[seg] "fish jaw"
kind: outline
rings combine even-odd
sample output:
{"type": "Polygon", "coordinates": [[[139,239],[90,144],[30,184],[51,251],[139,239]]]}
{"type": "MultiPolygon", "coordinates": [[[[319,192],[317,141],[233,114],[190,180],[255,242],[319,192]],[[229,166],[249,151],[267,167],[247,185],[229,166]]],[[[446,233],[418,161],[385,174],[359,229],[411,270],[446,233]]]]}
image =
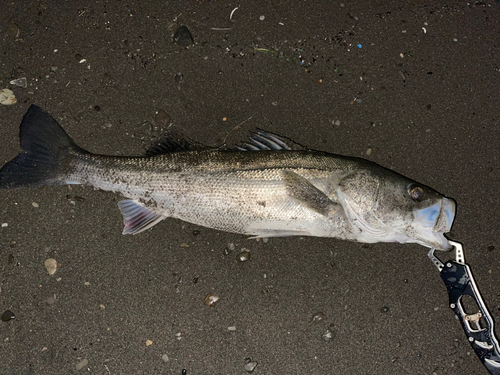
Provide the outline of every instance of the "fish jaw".
{"type": "Polygon", "coordinates": [[[451,250],[453,247],[444,235],[450,231],[455,217],[456,209],[456,205],[453,200],[443,197],[440,201],[428,207],[415,211],[415,221],[413,227],[418,233],[418,241],[414,241],[424,246],[446,251],[451,250]]]}

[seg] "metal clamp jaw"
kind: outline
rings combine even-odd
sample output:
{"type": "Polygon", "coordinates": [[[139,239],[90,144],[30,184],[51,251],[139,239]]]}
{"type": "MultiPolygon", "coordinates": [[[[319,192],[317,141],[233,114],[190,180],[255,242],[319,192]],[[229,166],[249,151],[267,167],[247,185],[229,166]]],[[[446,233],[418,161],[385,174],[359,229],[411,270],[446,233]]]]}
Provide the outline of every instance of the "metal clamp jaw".
{"type": "Polygon", "coordinates": [[[431,249],[428,255],[431,260],[438,269],[443,280],[447,288],[449,296],[449,305],[458,318],[473,349],[481,361],[491,374],[500,374],[500,346],[494,332],[494,322],[487,307],[482,298],[469,266],[465,262],[462,244],[452,241],[448,241],[455,247],[456,259],[443,263],[434,255],[435,249],[431,249]],[[464,305],[463,296],[470,296],[476,304],[479,311],[472,313],[467,313],[464,305]]]}

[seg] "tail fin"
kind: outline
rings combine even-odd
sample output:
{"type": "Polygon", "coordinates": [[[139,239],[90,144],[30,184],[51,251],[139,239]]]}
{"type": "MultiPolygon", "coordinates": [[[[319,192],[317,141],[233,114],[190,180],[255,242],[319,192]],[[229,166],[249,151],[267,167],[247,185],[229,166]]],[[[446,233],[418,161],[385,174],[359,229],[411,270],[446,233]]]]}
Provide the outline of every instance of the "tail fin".
{"type": "Polygon", "coordinates": [[[21,122],[20,131],[20,144],[23,151],[15,158],[0,169],[0,189],[31,187],[36,187],[65,184],[65,175],[71,150],[83,152],[66,133],[60,126],[53,117],[36,105],[31,105],[21,122]]]}

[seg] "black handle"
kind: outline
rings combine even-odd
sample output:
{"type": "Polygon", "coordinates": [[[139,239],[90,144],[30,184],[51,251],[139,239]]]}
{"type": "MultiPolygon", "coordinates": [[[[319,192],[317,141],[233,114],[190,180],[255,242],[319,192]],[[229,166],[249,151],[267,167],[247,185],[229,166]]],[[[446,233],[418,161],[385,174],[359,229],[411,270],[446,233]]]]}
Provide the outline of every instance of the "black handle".
{"type": "Polygon", "coordinates": [[[450,307],[457,316],[473,349],[481,361],[491,374],[500,375],[500,347],[494,331],[494,322],[479,292],[479,290],[473,278],[470,268],[467,264],[462,264],[455,261],[448,261],[443,267],[440,274],[448,290],[450,307]],[[478,313],[470,314],[466,313],[462,300],[463,295],[469,295],[476,303],[479,309],[478,313]]]}

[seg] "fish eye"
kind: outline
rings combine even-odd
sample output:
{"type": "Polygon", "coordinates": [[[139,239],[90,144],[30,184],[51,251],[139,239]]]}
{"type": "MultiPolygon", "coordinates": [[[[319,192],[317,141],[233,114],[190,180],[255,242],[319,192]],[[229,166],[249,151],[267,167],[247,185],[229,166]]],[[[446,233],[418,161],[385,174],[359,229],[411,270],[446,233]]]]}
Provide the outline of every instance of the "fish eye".
{"type": "Polygon", "coordinates": [[[423,199],[424,195],[424,191],[422,188],[422,187],[411,184],[411,185],[408,186],[408,193],[412,200],[419,202],[423,199]]]}

